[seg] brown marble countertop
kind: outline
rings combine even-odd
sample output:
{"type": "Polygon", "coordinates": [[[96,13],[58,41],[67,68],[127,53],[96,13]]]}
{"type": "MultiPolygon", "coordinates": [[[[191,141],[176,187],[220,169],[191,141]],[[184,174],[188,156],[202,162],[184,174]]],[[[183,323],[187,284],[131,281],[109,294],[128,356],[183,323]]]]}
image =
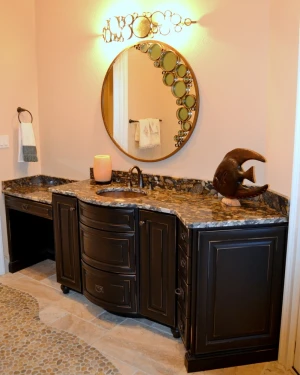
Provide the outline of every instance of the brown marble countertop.
{"type": "Polygon", "coordinates": [[[284,223],[288,221],[288,217],[260,201],[250,200],[241,200],[241,207],[229,207],[223,204],[220,198],[210,194],[202,194],[186,192],[178,192],[157,187],[154,190],[125,187],[124,183],[113,183],[109,185],[102,185],[96,184],[94,180],[90,179],[81,181],[77,181],[60,178],[45,176],[34,176],[2,182],[2,189],[3,193],[9,195],[27,199],[48,204],[52,204],[52,192],[76,197],[80,200],[84,202],[96,205],[115,207],[137,207],[143,209],[172,214],[176,215],[183,223],[186,226],[190,228],[212,228],[262,224],[284,223]],[[100,190],[128,190],[137,191],[142,190],[147,194],[137,197],[123,198],[99,196],[95,193],[100,190]]]}
{"type": "Polygon", "coordinates": [[[186,226],[190,228],[209,228],[239,226],[246,225],[282,223],[287,222],[288,218],[260,201],[246,200],[241,200],[241,207],[228,207],[221,202],[221,199],[209,194],[199,194],[183,192],[175,192],[170,190],[157,188],[156,186],[154,190],[134,188],[131,189],[119,183],[113,183],[109,185],[102,185],[96,184],[94,180],[85,180],[81,181],[49,188],[51,192],[73,196],[84,202],[96,205],[115,207],[137,207],[143,209],[172,214],[176,215],[183,223],[186,226]],[[117,190],[131,190],[136,191],[143,190],[147,194],[134,198],[114,198],[97,195],[96,192],[100,190],[117,190]]]}
{"type": "Polygon", "coordinates": [[[52,205],[52,193],[49,189],[54,186],[59,185],[71,183],[75,181],[69,179],[54,177],[42,175],[36,175],[12,180],[2,181],[2,192],[8,195],[48,204],[52,205]]]}

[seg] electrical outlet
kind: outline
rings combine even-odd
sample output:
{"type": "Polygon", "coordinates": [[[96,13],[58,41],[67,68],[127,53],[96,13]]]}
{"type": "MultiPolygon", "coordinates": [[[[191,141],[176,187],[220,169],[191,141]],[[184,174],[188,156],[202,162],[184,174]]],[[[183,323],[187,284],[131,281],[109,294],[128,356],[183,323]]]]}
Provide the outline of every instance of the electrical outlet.
{"type": "Polygon", "coordinates": [[[0,148],[8,148],[9,146],[9,136],[7,135],[0,135],[0,148]]]}

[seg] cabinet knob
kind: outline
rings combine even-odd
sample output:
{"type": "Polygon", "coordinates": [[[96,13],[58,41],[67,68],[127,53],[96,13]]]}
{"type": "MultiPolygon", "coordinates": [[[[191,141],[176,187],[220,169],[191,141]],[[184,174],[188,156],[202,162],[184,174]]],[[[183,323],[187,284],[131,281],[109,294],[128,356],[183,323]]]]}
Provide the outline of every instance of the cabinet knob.
{"type": "Polygon", "coordinates": [[[104,287],[100,285],[95,285],[95,288],[96,292],[100,293],[104,293],[104,287]]]}
{"type": "Polygon", "coordinates": [[[77,209],[75,207],[71,207],[70,210],[71,211],[75,211],[77,209]]]}
{"type": "Polygon", "coordinates": [[[22,204],[22,208],[25,210],[28,210],[29,209],[29,205],[27,204],[22,204]]]}
{"type": "Polygon", "coordinates": [[[175,294],[179,295],[179,296],[183,295],[183,289],[181,288],[176,288],[175,290],[175,294]]]}
{"type": "Polygon", "coordinates": [[[145,224],[145,221],[141,220],[140,222],[139,220],[139,225],[141,226],[145,224]]]}
{"type": "Polygon", "coordinates": [[[181,259],[180,263],[182,268],[186,268],[186,261],[183,259],[181,259]]]}
{"type": "Polygon", "coordinates": [[[182,232],[184,233],[181,233],[181,239],[184,240],[186,239],[186,233],[182,232]]]}

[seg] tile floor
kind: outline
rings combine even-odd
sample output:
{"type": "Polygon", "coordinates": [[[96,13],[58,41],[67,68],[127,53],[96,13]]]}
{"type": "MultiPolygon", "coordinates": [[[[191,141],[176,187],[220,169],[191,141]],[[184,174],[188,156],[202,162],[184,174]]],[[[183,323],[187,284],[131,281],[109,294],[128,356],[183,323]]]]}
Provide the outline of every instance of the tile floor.
{"type": "MultiPolygon", "coordinates": [[[[174,339],[168,328],[143,318],[139,319],[125,318],[111,314],[87,300],[83,295],[72,291],[66,295],[61,292],[60,285],[56,282],[55,267],[55,262],[47,260],[38,264],[13,274],[7,274],[0,276],[0,282],[7,285],[29,293],[37,299],[40,307],[40,318],[45,324],[74,334],[102,352],[119,370],[122,375],[144,375],[173,374],[182,375],[186,374],[184,363],[184,347],[180,339],[174,339]]],[[[195,373],[205,375],[277,375],[292,374],[291,372],[287,372],[276,362],[264,363],[195,373]]]]}

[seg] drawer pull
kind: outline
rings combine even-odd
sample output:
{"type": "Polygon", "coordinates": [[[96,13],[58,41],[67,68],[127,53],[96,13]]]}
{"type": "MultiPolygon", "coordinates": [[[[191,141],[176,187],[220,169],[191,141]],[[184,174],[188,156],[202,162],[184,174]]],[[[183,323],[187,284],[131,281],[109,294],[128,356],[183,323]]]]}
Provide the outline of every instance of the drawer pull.
{"type": "Polygon", "coordinates": [[[100,293],[104,293],[104,287],[99,285],[95,285],[95,288],[96,292],[100,293]]]}
{"type": "Polygon", "coordinates": [[[141,226],[145,224],[145,221],[141,220],[140,222],[139,220],[139,225],[141,226]]]}
{"type": "Polygon", "coordinates": [[[175,294],[179,295],[177,296],[181,296],[185,293],[184,292],[182,288],[178,288],[176,289],[175,290],[175,294]]]}
{"type": "Polygon", "coordinates": [[[28,210],[29,209],[29,205],[27,204],[22,204],[22,208],[25,210],[28,210]]]}
{"type": "Polygon", "coordinates": [[[182,268],[186,268],[186,261],[183,259],[182,258],[180,263],[182,268]]]}
{"type": "Polygon", "coordinates": [[[71,207],[70,210],[71,212],[72,210],[72,212],[76,210],[75,207],[71,207]]]}
{"type": "Polygon", "coordinates": [[[187,233],[181,233],[181,238],[182,240],[186,240],[187,235],[185,234],[187,233]]]}
{"type": "Polygon", "coordinates": [[[180,322],[178,325],[178,329],[182,332],[184,330],[184,326],[183,323],[180,322]]]}

